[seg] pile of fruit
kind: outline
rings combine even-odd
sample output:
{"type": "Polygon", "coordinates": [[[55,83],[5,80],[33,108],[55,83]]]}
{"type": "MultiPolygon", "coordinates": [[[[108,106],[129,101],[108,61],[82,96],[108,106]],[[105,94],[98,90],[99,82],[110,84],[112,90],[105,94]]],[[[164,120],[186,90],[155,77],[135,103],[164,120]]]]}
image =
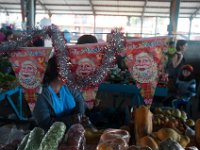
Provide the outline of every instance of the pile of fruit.
{"type": "Polygon", "coordinates": [[[177,109],[169,108],[159,108],[155,109],[154,113],[151,112],[149,107],[145,106],[141,106],[138,108],[133,112],[134,124],[133,123],[134,132],[131,133],[131,136],[135,137],[135,141],[136,145],[141,146],[147,146],[153,149],[165,150],[180,149],[178,150],[189,149],[193,149],[197,150],[200,146],[200,119],[196,120],[196,122],[195,122],[191,119],[187,119],[187,117],[186,113],[177,109]],[[192,146],[193,148],[190,147],[192,146]]]}
{"type": "Polygon", "coordinates": [[[153,118],[153,122],[154,130],[157,130],[163,127],[171,128],[175,130],[179,133],[184,134],[188,128],[186,127],[190,127],[193,128],[195,124],[194,120],[190,119],[188,119],[188,117],[185,111],[173,108],[167,107],[165,108],[156,108],[154,111],[153,118]]]}

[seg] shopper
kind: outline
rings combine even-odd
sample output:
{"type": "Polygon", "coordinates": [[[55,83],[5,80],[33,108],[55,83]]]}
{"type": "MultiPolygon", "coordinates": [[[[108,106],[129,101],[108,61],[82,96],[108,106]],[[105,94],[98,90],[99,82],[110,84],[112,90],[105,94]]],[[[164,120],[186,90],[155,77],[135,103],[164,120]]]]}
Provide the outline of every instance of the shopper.
{"type": "Polygon", "coordinates": [[[77,41],[77,44],[81,44],[92,43],[98,43],[98,42],[95,36],[91,35],[83,35],[79,37],[77,41]]]}
{"type": "Polygon", "coordinates": [[[41,94],[39,95],[33,112],[33,116],[34,116],[38,125],[46,130],[56,121],[63,121],[68,127],[77,120],[72,120],[75,119],[82,119],[78,117],[80,117],[84,116],[85,110],[85,103],[84,99],[79,91],[66,86],[58,77],[58,72],[57,68],[56,57],[54,56],[49,60],[48,65],[44,79],[44,87],[41,94]]]}
{"type": "Polygon", "coordinates": [[[181,69],[181,73],[177,79],[175,85],[177,89],[176,92],[176,96],[175,94],[176,99],[172,101],[172,106],[176,108],[179,108],[183,106],[187,106],[189,101],[190,101],[192,97],[196,95],[196,81],[192,74],[193,70],[193,67],[190,65],[183,65],[181,69]]]}
{"type": "Polygon", "coordinates": [[[166,70],[169,76],[169,79],[171,79],[175,81],[178,76],[179,75],[181,66],[183,66],[185,63],[185,59],[183,55],[183,54],[185,51],[187,47],[187,41],[183,40],[178,40],[176,46],[176,51],[171,58],[170,58],[168,63],[167,66],[166,70]]]}

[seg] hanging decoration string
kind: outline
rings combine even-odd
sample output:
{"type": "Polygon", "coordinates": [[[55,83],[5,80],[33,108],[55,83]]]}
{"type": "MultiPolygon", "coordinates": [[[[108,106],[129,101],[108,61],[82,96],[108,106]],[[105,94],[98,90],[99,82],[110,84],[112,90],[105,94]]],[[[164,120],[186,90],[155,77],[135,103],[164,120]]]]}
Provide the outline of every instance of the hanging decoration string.
{"type": "Polygon", "coordinates": [[[50,25],[52,26],[45,27],[41,30],[34,29],[29,32],[23,32],[23,33],[20,37],[20,38],[15,41],[3,42],[5,43],[0,44],[0,54],[6,53],[10,53],[17,50],[20,47],[26,47],[37,37],[47,37],[48,34],[51,37],[52,41],[53,48],[55,49],[55,53],[57,58],[59,73],[60,76],[62,80],[66,82],[67,85],[76,89],[78,89],[88,87],[95,87],[102,83],[107,76],[110,70],[114,65],[116,61],[116,56],[117,54],[123,46],[124,40],[121,33],[117,33],[121,30],[116,29],[112,31],[112,36],[111,41],[108,45],[100,47],[105,53],[102,59],[102,64],[93,75],[89,76],[88,77],[87,79],[83,78],[79,78],[79,80],[75,80],[75,75],[71,70],[71,64],[69,56],[69,51],[67,47],[67,44],[62,33],[62,31],[61,33],[56,25],[50,25]]]}
{"type": "Polygon", "coordinates": [[[66,82],[68,86],[75,88],[76,87],[75,83],[75,79],[70,68],[71,68],[71,64],[70,59],[68,56],[68,51],[66,49],[67,46],[64,37],[57,27],[54,25],[50,25],[48,29],[49,36],[50,35],[52,40],[52,44],[54,48],[57,59],[57,62],[59,67],[56,69],[59,69],[59,74],[63,81],[66,82]]]}
{"type": "Polygon", "coordinates": [[[80,78],[77,80],[75,80],[75,74],[72,73],[71,69],[71,65],[70,58],[66,56],[69,54],[65,39],[61,33],[55,25],[53,25],[50,27],[52,42],[56,53],[59,69],[59,73],[62,79],[71,87],[80,89],[84,87],[93,87],[97,86],[104,81],[105,77],[107,77],[108,74],[110,70],[113,66],[115,62],[116,58],[115,56],[116,54],[116,50],[113,46],[109,45],[101,47],[104,52],[105,50],[105,55],[104,55],[102,60],[102,64],[93,75],[89,76],[87,77],[89,78],[80,78]]]}
{"type": "Polygon", "coordinates": [[[114,47],[116,52],[119,53],[122,51],[125,46],[125,42],[126,42],[124,34],[122,31],[122,28],[116,28],[111,31],[111,35],[109,35],[110,37],[110,41],[108,41],[111,46],[114,47]]]}
{"type": "Polygon", "coordinates": [[[0,44],[0,55],[4,54],[8,54],[12,52],[17,50],[20,47],[26,47],[34,41],[32,40],[36,37],[45,37],[47,35],[46,30],[42,30],[35,29],[31,30],[29,31],[31,32],[23,32],[20,34],[18,39],[14,41],[1,42],[3,43],[0,44]]]}

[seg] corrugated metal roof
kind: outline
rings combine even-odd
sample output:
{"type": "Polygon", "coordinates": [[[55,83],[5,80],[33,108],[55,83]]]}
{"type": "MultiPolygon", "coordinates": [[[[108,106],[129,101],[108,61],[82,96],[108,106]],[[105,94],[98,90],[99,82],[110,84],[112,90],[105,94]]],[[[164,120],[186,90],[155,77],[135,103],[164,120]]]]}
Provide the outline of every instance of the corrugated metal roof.
{"type": "MultiPolygon", "coordinates": [[[[107,15],[128,16],[150,16],[165,17],[169,17],[170,9],[170,4],[171,0],[37,0],[36,13],[57,14],[66,14],[89,15],[107,15]]],[[[180,6],[179,17],[200,17],[200,0],[181,0],[180,6]]],[[[0,12],[5,12],[12,13],[17,12],[17,13],[21,12],[20,0],[0,0],[0,12]]]]}

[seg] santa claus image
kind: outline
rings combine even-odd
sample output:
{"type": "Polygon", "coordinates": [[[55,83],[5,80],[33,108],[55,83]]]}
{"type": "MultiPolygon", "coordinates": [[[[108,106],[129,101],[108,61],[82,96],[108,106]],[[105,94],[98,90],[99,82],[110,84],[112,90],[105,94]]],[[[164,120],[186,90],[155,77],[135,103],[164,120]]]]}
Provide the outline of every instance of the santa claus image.
{"type": "Polygon", "coordinates": [[[40,86],[40,81],[38,79],[38,72],[39,74],[37,67],[37,65],[32,61],[29,60],[25,61],[21,63],[21,67],[19,71],[19,81],[22,86],[28,89],[36,88],[39,84],[40,86]]]}
{"type": "Polygon", "coordinates": [[[142,83],[148,83],[154,81],[157,77],[157,64],[154,60],[152,55],[150,54],[152,53],[142,52],[137,54],[136,54],[134,58],[133,58],[135,62],[136,63],[133,63],[132,71],[131,72],[132,76],[136,79],[137,82],[142,83]]]}
{"type": "Polygon", "coordinates": [[[76,74],[80,77],[87,77],[95,72],[96,68],[96,65],[95,64],[91,59],[87,58],[83,58],[79,60],[77,69],[76,70],[76,74]]]}

